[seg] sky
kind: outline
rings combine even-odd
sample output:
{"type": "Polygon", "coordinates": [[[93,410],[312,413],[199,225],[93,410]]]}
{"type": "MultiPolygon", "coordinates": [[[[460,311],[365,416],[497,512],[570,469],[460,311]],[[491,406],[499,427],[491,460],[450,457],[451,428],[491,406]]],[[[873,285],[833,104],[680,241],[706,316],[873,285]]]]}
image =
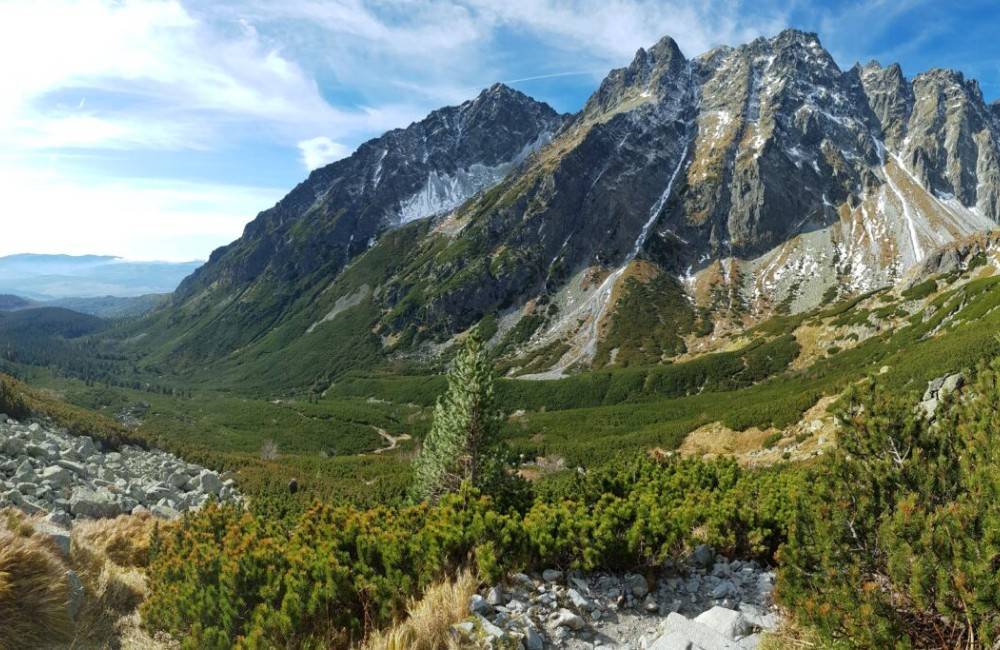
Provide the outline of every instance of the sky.
{"type": "Polygon", "coordinates": [[[132,259],[187,260],[206,258],[211,250],[238,237],[247,222],[279,199],[311,170],[350,154],[359,144],[392,128],[403,127],[441,106],[460,103],[499,80],[566,112],[576,112],[610,69],[627,65],[637,49],[670,34],[690,57],[722,44],[735,45],[791,27],[816,32],[843,69],[862,61],[900,62],[908,77],[932,67],[955,68],[979,80],[988,101],[1000,97],[1000,12],[990,0],[949,3],[922,0],[805,2],[798,0],[369,0],[0,0],[0,255],[23,253],[113,254],[132,259]]]}

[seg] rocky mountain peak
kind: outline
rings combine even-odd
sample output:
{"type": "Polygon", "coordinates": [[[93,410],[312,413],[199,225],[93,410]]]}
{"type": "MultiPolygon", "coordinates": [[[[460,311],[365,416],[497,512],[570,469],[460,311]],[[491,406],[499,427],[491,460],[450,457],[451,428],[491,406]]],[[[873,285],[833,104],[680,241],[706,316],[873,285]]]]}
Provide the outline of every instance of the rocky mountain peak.
{"type": "Polygon", "coordinates": [[[671,82],[684,72],[689,64],[673,38],[665,36],[649,49],[639,48],[629,66],[611,71],[588,101],[583,111],[583,115],[592,116],[617,110],[624,105],[633,105],[653,97],[661,98],[671,89],[671,82]]]}

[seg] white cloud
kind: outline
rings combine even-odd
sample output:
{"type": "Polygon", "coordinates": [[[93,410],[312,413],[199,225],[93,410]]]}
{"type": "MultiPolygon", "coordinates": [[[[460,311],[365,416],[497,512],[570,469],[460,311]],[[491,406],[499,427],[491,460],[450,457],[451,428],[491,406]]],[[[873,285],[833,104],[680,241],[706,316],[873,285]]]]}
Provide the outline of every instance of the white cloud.
{"type": "Polygon", "coordinates": [[[128,181],[70,178],[56,172],[27,170],[19,166],[0,166],[0,196],[4,196],[3,235],[0,239],[0,255],[25,252],[83,254],[113,254],[133,259],[191,260],[204,257],[213,249],[238,237],[249,217],[278,200],[286,190],[275,188],[264,188],[153,179],[135,179],[128,181]]]}
{"type": "Polygon", "coordinates": [[[310,171],[345,157],[352,151],[345,145],[338,143],[325,136],[319,136],[298,143],[304,165],[310,171]]]}
{"type": "Polygon", "coordinates": [[[252,26],[244,23],[238,31],[202,20],[177,0],[47,0],[11,0],[4,4],[0,30],[0,61],[8,62],[0,95],[0,143],[21,148],[125,147],[182,149],[211,147],[232,137],[271,135],[291,145],[310,131],[324,130],[340,137],[380,126],[370,109],[332,106],[324,99],[314,78],[281,52],[280,43],[266,43],[252,26]],[[98,110],[86,101],[89,95],[108,99],[115,105],[98,110]],[[69,107],[55,100],[67,93],[75,99],[69,107]]]}

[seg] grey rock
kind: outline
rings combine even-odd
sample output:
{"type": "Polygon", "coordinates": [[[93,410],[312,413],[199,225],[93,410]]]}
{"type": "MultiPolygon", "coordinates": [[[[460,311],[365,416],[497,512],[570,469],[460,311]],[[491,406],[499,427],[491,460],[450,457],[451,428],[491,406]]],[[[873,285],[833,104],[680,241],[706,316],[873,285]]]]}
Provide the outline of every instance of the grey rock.
{"type": "Polygon", "coordinates": [[[664,626],[665,632],[662,636],[653,642],[648,650],[675,650],[685,648],[702,648],[706,650],[726,650],[738,648],[737,642],[722,635],[710,628],[698,622],[690,620],[678,613],[671,613],[667,618],[664,626]]]}
{"type": "Polygon", "coordinates": [[[524,641],[525,650],[544,650],[544,641],[540,633],[533,627],[530,626],[525,629],[523,643],[524,641]]]}
{"type": "Polygon", "coordinates": [[[561,581],[563,577],[563,572],[558,570],[552,569],[545,569],[542,574],[542,578],[545,582],[549,583],[553,583],[561,581]]]}
{"type": "Polygon", "coordinates": [[[648,592],[648,584],[646,579],[644,576],[637,574],[630,574],[625,576],[625,581],[628,591],[636,598],[643,598],[648,592]]]}
{"type": "Polygon", "coordinates": [[[567,596],[574,607],[581,611],[589,611],[594,608],[594,604],[575,589],[570,588],[567,592],[567,596]]]}
{"type": "MultiPolygon", "coordinates": [[[[155,516],[164,519],[170,520],[178,518],[180,516],[180,512],[176,509],[166,504],[155,504],[148,510],[155,516]]],[[[134,512],[138,508],[146,509],[140,505],[135,505],[131,508],[127,508],[130,512],[134,512]]]]}
{"type": "Polygon", "coordinates": [[[222,490],[223,484],[217,473],[209,470],[202,470],[197,478],[198,487],[202,492],[218,496],[222,490]]]}
{"type": "Polygon", "coordinates": [[[734,640],[747,634],[751,631],[751,626],[741,612],[717,606],[697,616],[694,620],[699,623],[711,629],[730,640],[734,640]]]}
{"type": "Polygon", "coordinates": [[[105,490],[95,490],[85,487],[75,487],[70,498],[70,507],[72,514],[92,518],[114,517],[122,512],[119,505],[111,494],[105,490]]]}
{"type": "Polygon", "coordinates": [[[58,466],[50,466],[43,469],[39,474],[39,478],[44,481],[50,481],[54,486],[62,487],[70,483],[71,479],[69,471],[62,467],[58,466]]]}
{"type": "Polygon", "coordinates": [[[486,595],[485,599],[488,604],[495,607],[504,603],[505,601],[505,597],[502,591],[498,587],[494,586],[489,589],[486,595]]]}
{"type": "Polygon", "coordinates": [[[85,596],[85,589],[79,577],[75,571],[69,570],[66,574],[68,589],[68,595],[67,610],[71,621],[76,619],[83,605],[85,596]]]}
{"type": "Polygon", "coordinates": [[[733,583],[728,580],[722,580],[711,589],[709,593],[710,597],[714,599],[724,598],[738,593],[738,591],[733,583]]]}
{"type": "Polygon", "coordinates": [[[493,608],[480,594],[475,594],[470,598],[469,607],[469,612],[472,614],[476,614],[486,616],[493,614],[493,608]]]}
{"type": "Polygon", "coordinates": [[[582,630],[586,625],[585,621],[577,614],[567,609],[563,608],[556,613],[553,624],[557,627],[561,627],[576,631],[582,630]]]}
{"type": "Polygon", "coordinates": [[[696,546],[691,555],[690,560],[693,565],[706,569],[710,569],[713,565],[715,561],[715,553],[711,546],[703,545],[696,546]]]}
{"type": "Polygon", "coordinates": [[[32,525],[36,534],[40,536],[52,545],[63,558],[69,558],[71,549],[71,538],[69,530],[63,527],[54,524],[47,520],[35,521],[32,525]]]}

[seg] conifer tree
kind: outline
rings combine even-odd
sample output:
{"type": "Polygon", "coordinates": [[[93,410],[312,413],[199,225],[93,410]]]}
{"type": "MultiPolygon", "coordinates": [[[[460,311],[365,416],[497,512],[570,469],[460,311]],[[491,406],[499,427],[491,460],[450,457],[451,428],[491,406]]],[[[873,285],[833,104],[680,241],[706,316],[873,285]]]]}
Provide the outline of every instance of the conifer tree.
{"type": "Polygon", "coordinates": [[[494,393],[495,378],[491,360],[478,333],[474,331],[467,338],[448,374],[448,390],[436,403],[432,426],[414,463],[415,480],[413,490],[414,498],[436,501],[445,493],[457,491],[465,481],[489,494],[502,479],[504,474],[499,446],[500,416],[494,393]]]}

